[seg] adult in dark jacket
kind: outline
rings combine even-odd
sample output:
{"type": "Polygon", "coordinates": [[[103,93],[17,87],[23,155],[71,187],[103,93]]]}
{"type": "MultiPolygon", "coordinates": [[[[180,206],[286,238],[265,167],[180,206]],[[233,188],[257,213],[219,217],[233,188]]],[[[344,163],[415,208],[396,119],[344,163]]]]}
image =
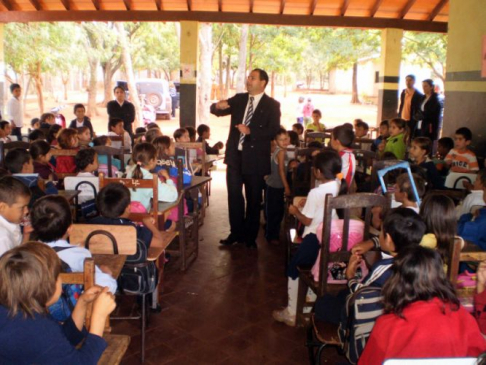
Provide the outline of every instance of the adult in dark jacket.
{"type": "Polygon", "coordinates": [[[211,113],[217,116],[231,115],[231,126],[226,146],[225,161],[227,165],[227,181],[229,216],[231,232],[227,238],[219,242],[224,245],[231,245],[238,242],[246,242],[247,247],[256,248],[256,240],[259,228],[260,208],[265,175],[270,174],[271,170],[270,160],[271,150],[271,141],[276,134],[280,125],[280,103],[265,94],[264,90],[268,82],[268,76],[266,72],[260,69],[255,69],[248,75],[247,86],[248,93],[240,93],[227,100],[222,100],[211,105],[211,113]],[[245,212],[245,199],[242,192],[243,185],[245,189],[246,203],[246,215],[245,212]]]}
{"type": "Polygon", "coordinates": [[[119,86],[114,87],[115,100],[108,102],[107,107],[107,112],[110,119],[119,119],[123,120],[124,128],[130,135],[133,140],[133,130],[132,125],[135,119],[135,108],[133,104],[125,99],[126,97],[125,90],[119,86]]]}
{"type": "Polygon", "coordinates": [[[416,136],[429,137],[434,143],[437,141],[441,125],[441,113],[442,105],[437,94],[434,90],[434,83],[432,79],[427,79],[422,82],[423,86],[424,94],[421,104],[421,108],[420,108],[422,120],[418,122],[415,135],[416,136]]]}
{"type": "Polygon", "coordinates": [[[400,96],[400,104],[399,108],[398,117],[403,119],[407,121],[409,126],[410,132],[412,136],[414,136],[417,123],[415,117],[417,113],[420,109],[423,98],[423,94],[418,91],[414,86],[416,80],[414,75],[411,74],[406,76],[406,88],[402,92],[400,96]]]}

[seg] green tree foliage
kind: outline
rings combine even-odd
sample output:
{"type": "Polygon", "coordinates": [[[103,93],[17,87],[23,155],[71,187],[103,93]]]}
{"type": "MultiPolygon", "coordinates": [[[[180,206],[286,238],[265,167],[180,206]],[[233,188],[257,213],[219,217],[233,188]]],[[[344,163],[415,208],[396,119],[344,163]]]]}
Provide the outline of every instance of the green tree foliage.
{"type": "Polygon", "coordinates": [[[417,64],[421,66],[430,68],[434,75],[445,82],[446,68],[446,60],[447,38],[447,34],[429,33],[405,32],[403,39],[403,56],[413,64],[417,64]]]}

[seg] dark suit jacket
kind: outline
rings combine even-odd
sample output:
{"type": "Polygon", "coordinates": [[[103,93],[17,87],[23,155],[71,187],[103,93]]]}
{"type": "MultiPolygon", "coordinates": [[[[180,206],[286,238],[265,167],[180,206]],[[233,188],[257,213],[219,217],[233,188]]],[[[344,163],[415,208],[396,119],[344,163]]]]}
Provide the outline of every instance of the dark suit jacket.
{"type": "MultiPolygon", "coordinates": [[[[411,110],[410,112],[411,118],[409,122],[409,126],[411,134],[413,137],[416,127],[417,121],[414,117],[419,109],[420,110],[424,95],[414,88],[415,91],[412,97],[411,104],[411,110]]],[[[400,103],[398,115],[399,118],[402,118],[402,113],[404,105],[405,95],[405,88],[400,95],[400,103]]]]}
{"type": "Polygon", "coordinates": [[[242,124],[249,97],[249,93],[240,93],[227,100],[230,108],[223,110],[216,110],[216,104],[212,104],[210,109],[211,113],[219,117],[222,116],[231,115],[231,123],[230,130],[226,146],[225,163],[229,166],[233,166],[237,167],[241,160],[241,172],[243,174],[252,174],[265,175],[270,174],[271,170],[270,160],[271,150],[271,141],[275,136],[280,126],[280,103],[264,94],[258,104],[249,125],[250,130],[250,134],[245,137],[241,154],[241,159],[238,155],[238,146],[240,137],[240,133],[235,125],[242,124]]]}
{"type": "Polygon", "coordinates": [[[434,92],[424,106],[423,116],[423,120],[421,128],[421,136],[428,137],[432,140],[437,140],[438,138],[440,123],[442,105],[438,97],[438,94],[434,92]]]}

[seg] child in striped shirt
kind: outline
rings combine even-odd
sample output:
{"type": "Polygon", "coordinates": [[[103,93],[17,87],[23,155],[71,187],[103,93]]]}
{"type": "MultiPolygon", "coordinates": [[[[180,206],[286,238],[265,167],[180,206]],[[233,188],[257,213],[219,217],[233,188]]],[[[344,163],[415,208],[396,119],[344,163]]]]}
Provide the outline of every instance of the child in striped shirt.
{"type": "Polygon", "coordinates": [[[471,130],[466,127],[463,127],[456,130],[454,140],[455,148],[450,151],[447,155],[445,159],[446,164],[447,164],[452,172],[467,173],[475,173],[480,170],[478,164],[475,153],[468,149],[468,147],[471,142],[472,138],[472,134],[471,130]]]}

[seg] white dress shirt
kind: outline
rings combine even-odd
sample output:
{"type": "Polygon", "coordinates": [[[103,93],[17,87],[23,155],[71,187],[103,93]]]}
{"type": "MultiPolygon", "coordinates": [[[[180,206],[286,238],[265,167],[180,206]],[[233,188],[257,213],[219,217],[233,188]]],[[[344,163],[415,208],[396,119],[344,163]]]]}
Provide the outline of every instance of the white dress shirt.
{"type": "MultiPolygon", "coordinates": [[[[248,101],[247,104],[243,118],[240,124],[243,124],[246,119],[250,102],[250,97],[252,97],[254,98],[253,103],[253,113],[254,113],[259,103],[259,102],[264,94],[265,93],[259,93],[261,94],[253,95],[249,95],[248,101]]],[[[241,151],[243,147],[242,144],[239,144],[237,149],[241,151]]]]}
{"type": "Polygon", "coordinates": [[[16,127],[21,128],[23,127],[23,111],[22,104],[20,100],[14,97],[13,97],[8,101],[7,106],[7,114],[9,118],[10,121],[13,121],[16,127]]]}
{"type": "Polygon", "coordinates": [[[18,224],[11,223],[1,216],[0,217],[0,256],[4,254],[7,251],[21,244],[22,240],[22,236],[20,228],[18,224]]]}

